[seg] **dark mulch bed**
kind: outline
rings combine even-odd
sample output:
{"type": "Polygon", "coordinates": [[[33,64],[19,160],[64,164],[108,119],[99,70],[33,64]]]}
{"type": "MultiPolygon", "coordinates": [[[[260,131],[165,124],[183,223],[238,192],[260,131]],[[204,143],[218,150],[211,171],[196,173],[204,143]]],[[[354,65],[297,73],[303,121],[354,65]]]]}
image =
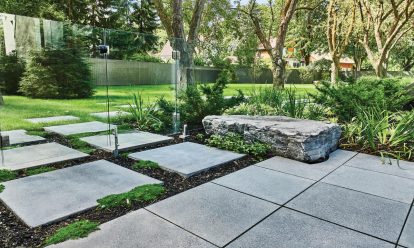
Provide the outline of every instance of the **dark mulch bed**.
{"type": "MultiPolygon", "coordinates": [[[[41,247],[47,237],[54,233],[58,229],[68,224],[78,220],[86,219],[103,223],[124,215],[129,212],[144,207],[153,203],[151,202],[135,204],[130,207],[120,207],[108,210],[96,209],[92,209],[68,218],[62,221],[52,224],[36,228],[29,228],[12,213],[4,204],[0,202],[0,247],[41,247]]],[[[197,186],[251,165],[257,162],[252,156],[247,156],[242,159],[217,167],[189,178],[185,179],[177,174],[165,171],[161,169],[140,169],[139,172],[149,176],[163,181],[166,189],[165,195],[156,201],[164,199],[197,186]]],[[[119,165],[130,169],[135,162],[125,156],[121,156],[118,158],[113,158],[110,153],[97,150],[88,158],[62,163],[58,163],[51,166],[61,168],[73,166],[81,163],[95,161],[101,159],[105,159],[119,165]]],[[[50,141],[54,141],[64,145],[70,146],[68,140],[60,136],[54,135],[48,135],[46,138],[50,141]]],[[[198,132],[193,132],[189,138],[189,141],[203,143],[195,138],[198,132]]],[[[134,150],[135,151],[144,150],[157,147],[165,146],[165,144],[134,150]]],[[[182,142],[177,136],[172,143],[177,143],[182,142]]],[[[18,177],[25,177],[24,172],[20,172],[18,177]]],[[[273,157],[269,153],[267,157],[273,157]]]]}

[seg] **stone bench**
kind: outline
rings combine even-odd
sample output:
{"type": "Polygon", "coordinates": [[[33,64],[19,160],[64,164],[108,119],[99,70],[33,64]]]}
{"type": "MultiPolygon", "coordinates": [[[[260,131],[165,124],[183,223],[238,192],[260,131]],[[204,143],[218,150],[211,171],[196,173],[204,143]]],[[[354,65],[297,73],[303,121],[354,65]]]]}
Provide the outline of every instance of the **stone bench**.
{"type": "Polygon", "coordinates": [[[215,134],[224,135],[230,132],[241,134],[247,141],[258,141],[269,144],[273,147],[274,151],[277,155],[305,162],[311,163],[326,160],[331,152],[337,149],[338,144],[341,133],[341,129],[339,125],[326,122],[298,119],[281,116],[254,116],[233,115],[229,116],[208,116],[203,119],[203,125],[207,134],[215,134]]]}

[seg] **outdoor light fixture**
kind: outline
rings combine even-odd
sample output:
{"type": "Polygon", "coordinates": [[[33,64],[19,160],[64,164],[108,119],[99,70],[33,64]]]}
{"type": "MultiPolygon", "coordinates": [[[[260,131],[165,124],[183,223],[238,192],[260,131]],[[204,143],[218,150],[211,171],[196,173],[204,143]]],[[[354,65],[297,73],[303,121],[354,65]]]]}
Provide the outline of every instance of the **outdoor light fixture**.
{"type": "Polygon", "coordinates": [[[188,131],[188,127],[186,123],[183,127],[183,132],[181,136],[180,134],[180,138],[184,140],[184,142],[187,138],[188,136],[189,138],[188,131]]]}
{"type": "Polygon", "coordinates": [[[99,50],[100,54],[109,54],[109,46],[105,45],[99,45],[98,48],[98,52],[99,50]]]}
{"type": "Polygon", "coordinates": [[[179,65],[180,55],[180,51],[174,50],[172,52],[172,57],[175,61],[175,85],[175,110],[173,114],[173,123],[174,133],[178,133],[180,124],[180,114],[178,111],[178,92],[179,72],[179,65]]]}

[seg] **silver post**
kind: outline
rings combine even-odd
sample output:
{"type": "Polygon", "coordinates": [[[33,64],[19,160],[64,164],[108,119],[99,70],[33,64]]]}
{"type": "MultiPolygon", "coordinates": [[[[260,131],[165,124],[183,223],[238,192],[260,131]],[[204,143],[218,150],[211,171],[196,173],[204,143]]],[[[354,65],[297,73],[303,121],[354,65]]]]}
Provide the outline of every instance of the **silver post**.
{"type": "Polygon", "coordinates": [[[114,137],[114,142],[115,148],[113,154],[116,159],[119,155],[119,149],[118,134],[117,126],[114,126],[112,130],[114,137]]]}

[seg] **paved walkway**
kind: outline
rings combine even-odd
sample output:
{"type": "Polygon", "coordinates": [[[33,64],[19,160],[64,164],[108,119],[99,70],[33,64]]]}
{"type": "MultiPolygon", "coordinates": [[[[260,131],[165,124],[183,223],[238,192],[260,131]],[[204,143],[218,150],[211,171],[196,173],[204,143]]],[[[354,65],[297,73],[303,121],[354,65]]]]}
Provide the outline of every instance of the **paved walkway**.
{"type": "Polygon", "coordinates": [[[412,208],[414,193],[414,163],[402,162],[398,165],[395,160],[390,164],[383,164],[380,158],[372,156],[339,150],[332,154],[331,159],[321,164],[310,165],[287,159],[276,157],[202,185],[101,225],[100,230],[90,234],[87,238],[65,242],[55,247],[221,247],[319,247],[414,247],[414,212],[412,208]]]}

